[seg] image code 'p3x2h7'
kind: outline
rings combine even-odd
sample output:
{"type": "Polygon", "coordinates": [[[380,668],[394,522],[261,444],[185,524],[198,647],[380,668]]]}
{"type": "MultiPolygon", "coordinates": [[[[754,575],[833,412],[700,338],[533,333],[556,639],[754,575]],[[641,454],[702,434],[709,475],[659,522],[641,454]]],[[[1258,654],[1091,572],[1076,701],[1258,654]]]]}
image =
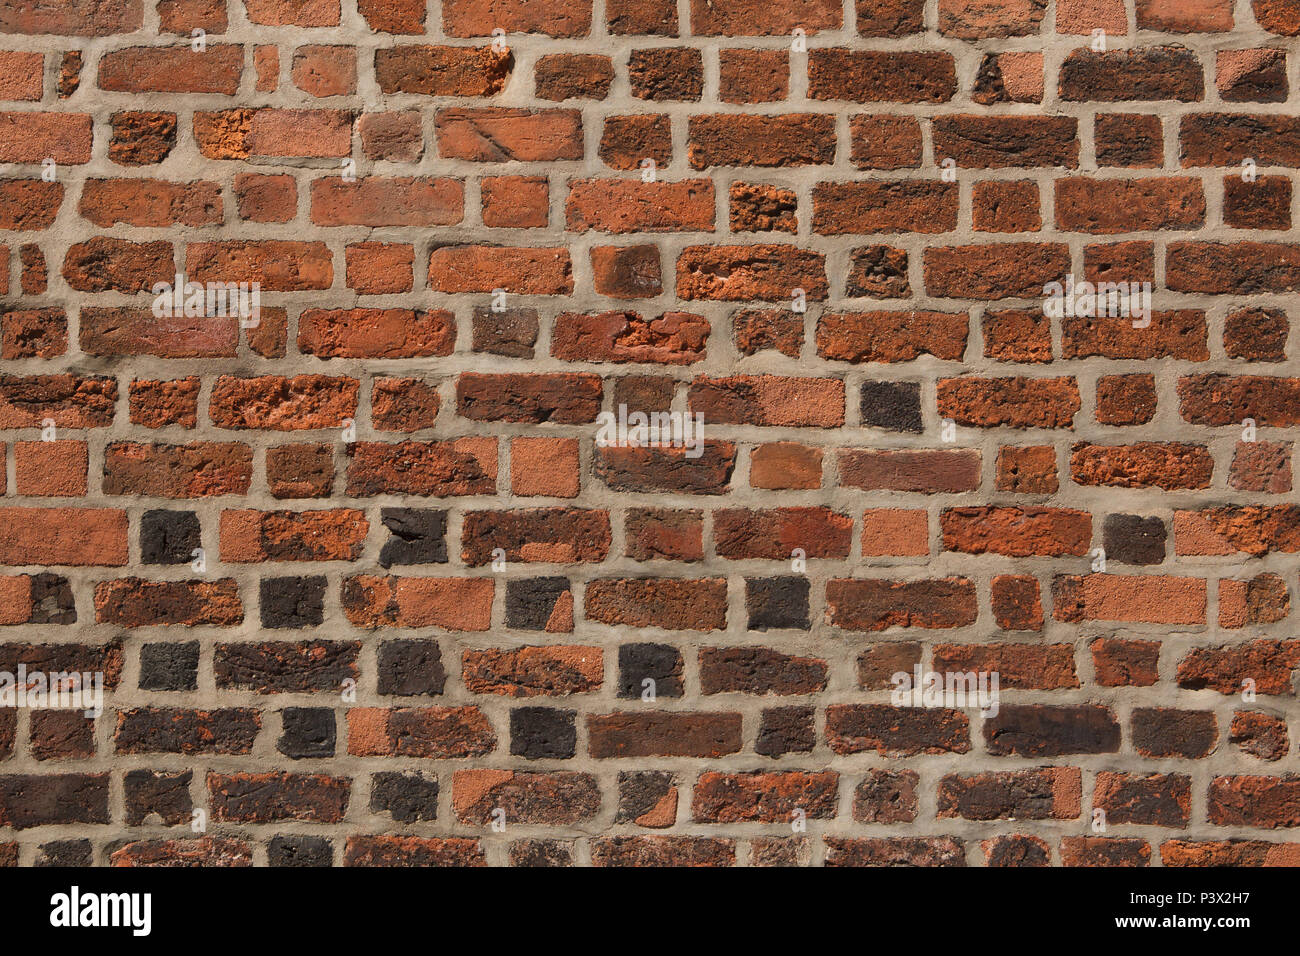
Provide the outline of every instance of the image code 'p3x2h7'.
{"type": "MultiPolygon", "coordinates": [[[[1300,521],[1292,468],[1300,399],[1294,182],[1300,161],[1300,1],[1282,0],[0,0],[0,864],[22,867],[709,866],[1238,867],[1300,864],[1296,683],[1300,521]]],[[[84,880],[59,890],[70,926],[101,887],[84,880]]]]}

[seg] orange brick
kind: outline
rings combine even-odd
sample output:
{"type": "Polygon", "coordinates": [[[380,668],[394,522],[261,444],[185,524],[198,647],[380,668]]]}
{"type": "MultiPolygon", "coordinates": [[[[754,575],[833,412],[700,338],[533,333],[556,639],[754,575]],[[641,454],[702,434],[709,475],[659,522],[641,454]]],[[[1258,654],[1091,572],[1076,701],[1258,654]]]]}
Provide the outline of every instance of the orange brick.
{"type": "Polygon", "coordinates": [[[500,228],[538,228],[547,226],[549,210],[549,186],[545,177],[514,176],[484,177],[481,183],[483,225],[500,228]]]}
{"type": "Polygon", "coordinates": [[[516,438],[511,441],[511,488],[515,495],[575,498],[579,491],[579,443],[577,439],[563,438],[516,438]]]}
{"type": "Polygon", "coordinates": [[[15,472],[17,493],[21,495],[46,496],[83,496],[87,491],[88,451],[87,442],[71,440],[53,441],[22,441],[15,443],[15,472]]]}
{"type": "Polygon", "coordinates": [[[803,490],[820,488],[821,482],[823,453],[821,449],[792,442],[775,442],[758,446],[752,451],[750,469],[750,485],[755,488],[803,490]]]}
{"type": "Polygon", "coordinates": [[[862,556],[926,556],[929,552],[929,530],[927,512],[922,509],[898,509],[881,508],[866,510],[863,515],[862,556]]]}

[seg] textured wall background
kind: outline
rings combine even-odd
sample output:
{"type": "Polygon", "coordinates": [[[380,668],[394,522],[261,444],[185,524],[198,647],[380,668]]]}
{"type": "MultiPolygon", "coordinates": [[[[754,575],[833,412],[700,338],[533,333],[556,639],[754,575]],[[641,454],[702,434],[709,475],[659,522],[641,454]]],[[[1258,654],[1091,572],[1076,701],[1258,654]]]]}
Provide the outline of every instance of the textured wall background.
{"type": "Polygon", "coordinates": [[[1300,659],[1290,614],[1300,540],[1290,458],[1300,399],[1289,319],[1300,259],[1291,231],[1299,150],[1297,0],[357,0],[0,0],[0,189],[3,506],[0,510],[0,670],[102,670],[110,686],[105,713],[0,709],[0,857],[11,863],[176,864],[1253,864],[1300,861],[1293,671],[1300,659]],[[705,451],[597,447],[597,414],[619,408],[702,412],[705,451]],[[1044,317],[1042,285],[1066,278],[1153,283],[1153,319],[1044,317]],[[914,668],[999,673],[1000,710],[893,707],[889,675],[914,668]],[[262,321],[153,316],[151,288],[180,272],[193,282],[259,282],[262,321]]]}

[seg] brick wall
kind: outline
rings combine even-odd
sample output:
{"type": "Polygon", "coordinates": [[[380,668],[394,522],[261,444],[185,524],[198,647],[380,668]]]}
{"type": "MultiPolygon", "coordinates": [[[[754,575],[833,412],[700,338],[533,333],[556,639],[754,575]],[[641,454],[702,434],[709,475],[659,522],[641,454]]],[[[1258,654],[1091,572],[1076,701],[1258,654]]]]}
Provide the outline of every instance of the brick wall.
{"type": "Polygon", "coordinates": [[[1291,232],[1299,141],[1295,0],[186,0],[0,0],[0,448],[0,672],[99,672],[107,686],[104,712],[0,707],[0,862],[128,864],[688,864],[1249,865],[1300,861],[1293,673],[1300,659],[1290,613],[1300,542],[1291,460],[1300,393],[1289,323],[1300,260],[1291,232]],[[599,429],[619,410],[702,414],[704,443],[688,448],[609,445],[599,429]],[[996,708],[894,700],[895,673],[998,675],[996,708]],[[1146,318],[1045,307],[1051,282],[1151,284],[1146,318]],[[223,283],[257,284],[258,316],[218,314],[223,283]]]}

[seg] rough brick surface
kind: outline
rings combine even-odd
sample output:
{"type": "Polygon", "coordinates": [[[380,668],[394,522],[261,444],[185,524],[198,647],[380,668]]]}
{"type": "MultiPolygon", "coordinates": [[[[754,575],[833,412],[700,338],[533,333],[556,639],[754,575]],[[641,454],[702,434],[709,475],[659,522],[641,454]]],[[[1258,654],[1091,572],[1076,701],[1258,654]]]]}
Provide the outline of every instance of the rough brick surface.
{"type": "Polygon", "coordinates": [[[1292,462],[1300,398],[1294,327],[1300,248],[1292,233],[1300,123],[1294,80],[1300,5],[1286,0],[196,0],[13,0],[0,5],[0,670],[101,672],[104,713],[0,708],[0,862],[117,865],[1245,865],[1296,860],[1300,538],[1292,462]],[[1151,283],[1148,315],[1050,310],[1050,287],[1086,284],[1107,307],[1106,283],[1151,283]],[[893,692],[915,670],[998,679],[998,705],[893,692]],[[699,417],[700,444],[647,443],[638,427],[699,417]],[[260,312],[224,308],[233,283],[256,283],[260,312]]]}

